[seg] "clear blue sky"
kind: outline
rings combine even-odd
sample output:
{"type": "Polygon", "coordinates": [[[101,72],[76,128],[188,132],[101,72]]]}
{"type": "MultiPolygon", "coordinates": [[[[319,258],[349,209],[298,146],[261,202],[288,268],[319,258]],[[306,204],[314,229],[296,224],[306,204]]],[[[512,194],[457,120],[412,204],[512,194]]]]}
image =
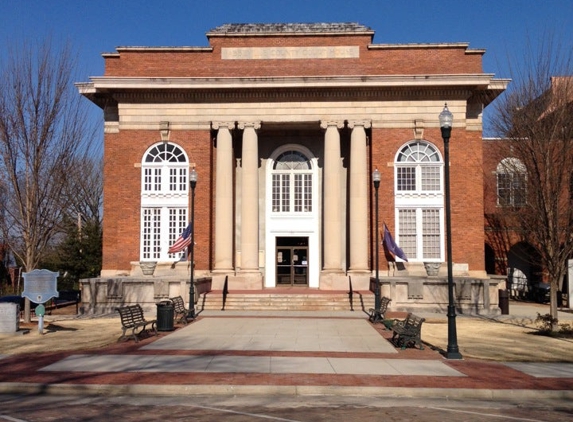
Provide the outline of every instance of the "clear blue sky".
{"type": "Polygon", "coordinates": [[[32,40],[50,35],[57,40],[69,39],[79,52],[82,81],[87,81],[89,76],[102,76],[104,62],[101,53],[114,51],[116,46],[207,46],[206,31],[225,23],[325,22],[356,22],[368,26],[375,31],[374,43],[423,43],[468,42],[471,48],[485,49],[484,71],[500,77],[509,77],[507,64],[508,56],[519,57],[527,46],[549,32],[573,50],[573,0],[483,0],[479,1],[449,0],[253,0],[0,0],[0,57],[6,50],[5,45],[16,40],[32,40]]]}

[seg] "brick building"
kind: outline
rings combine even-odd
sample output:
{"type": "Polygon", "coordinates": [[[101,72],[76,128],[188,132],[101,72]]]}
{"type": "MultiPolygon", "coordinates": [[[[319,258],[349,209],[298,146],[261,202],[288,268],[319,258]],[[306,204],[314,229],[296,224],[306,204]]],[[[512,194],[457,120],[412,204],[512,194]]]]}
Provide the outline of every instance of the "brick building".
{"type": "Polygon", "coordinates": [[[381,275],[425,275],[423,262],[445,262],[443,143],[437,117],[446,103],[454,118],[450,149],[454,275],[485,278],[482,110],[506,88],[507,82],[482,71],[483,49],[470,49],[467,43],[439,44],[373,44],[373,30],[357,23],[322,24],[227,24],[207,32],[208,47],[118,47],[114,53],[105,53],[105,74],[78,85],[81,93],[103,109],[105,120],[103,278],[141,276],[139,261],[157,261],[156,277],[184,277],[189,270],[185,253],[168,254],[168,249],[188,224],[190,211],[189,173],[193,167],[198,175],[195,197],[195,275],[213,277],[214,288],[220,288],[226,276],[235,289],[258,289],[297,285],[326,290],[347,289],[350,275],[354,289],[366,289],[374,270],[375,239],[373,170],[380,170],[379,227],[385,222],[409,259],[394,268],[380,247],[381,269],[395,268],[381,275]]]}

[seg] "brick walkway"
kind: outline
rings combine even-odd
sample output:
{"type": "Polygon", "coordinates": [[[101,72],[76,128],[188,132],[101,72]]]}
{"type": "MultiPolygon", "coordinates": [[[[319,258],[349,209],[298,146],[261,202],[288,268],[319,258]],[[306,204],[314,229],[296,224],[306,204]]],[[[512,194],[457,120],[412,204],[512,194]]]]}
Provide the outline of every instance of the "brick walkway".
{"type": "Polygon", "coordinates": [[[0,358],[0,392],[93,392],[115,394],[191,394],[195,393],[264,394],[275,392],[286,394],[353,394],[374,395],[490,398],[521,394],[525,397],[545,396],[557,398],[573,397],[573,363],[524,365],[482,361],[473,359],[445,360],[437,350],[397,349],[388,341],[392,334],[380,324],[373,325],[362,318],[293,317],[205,316],[184,327],[176,326],[177,330],[144,339],[138,343],[131,341],[111,345],[100,349],[69,352],[22,354],[0,358]]]}

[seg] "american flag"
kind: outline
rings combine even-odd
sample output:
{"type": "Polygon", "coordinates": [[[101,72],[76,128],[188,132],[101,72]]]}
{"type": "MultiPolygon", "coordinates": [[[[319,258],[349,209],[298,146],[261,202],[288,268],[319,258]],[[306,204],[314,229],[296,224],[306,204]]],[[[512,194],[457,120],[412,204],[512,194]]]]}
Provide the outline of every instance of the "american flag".
{"type": "Polygon", "coordinates": [[[169,247],[168,253],[172,254],[179,252],[183,250],[190,245],[192,237],[191,234],[191,224],[189,224],[184,230],[174,244],[169,247]]]}

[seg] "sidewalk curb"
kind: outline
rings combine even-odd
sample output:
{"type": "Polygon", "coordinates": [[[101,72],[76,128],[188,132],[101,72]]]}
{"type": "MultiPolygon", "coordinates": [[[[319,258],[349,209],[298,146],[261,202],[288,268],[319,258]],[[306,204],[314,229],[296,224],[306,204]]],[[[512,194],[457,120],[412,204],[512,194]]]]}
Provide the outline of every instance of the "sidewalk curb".
{"type": "Polygon", "coordinates": [[[432,398],[478,400],[508,401],[525,400],[573,400],[573,391],[567,390],[481,389],[437,388],[385,387],[353,387],[293,385],[289,386],[256,385],[114,385],[94,384],[90,385],[64,384],[16,383],[0,383],[0,394],[28,394],[59,395],[132,396],[172,396],[219,395],[268,395],[311,396],[359,396],[397,398],[432,398]]]}

